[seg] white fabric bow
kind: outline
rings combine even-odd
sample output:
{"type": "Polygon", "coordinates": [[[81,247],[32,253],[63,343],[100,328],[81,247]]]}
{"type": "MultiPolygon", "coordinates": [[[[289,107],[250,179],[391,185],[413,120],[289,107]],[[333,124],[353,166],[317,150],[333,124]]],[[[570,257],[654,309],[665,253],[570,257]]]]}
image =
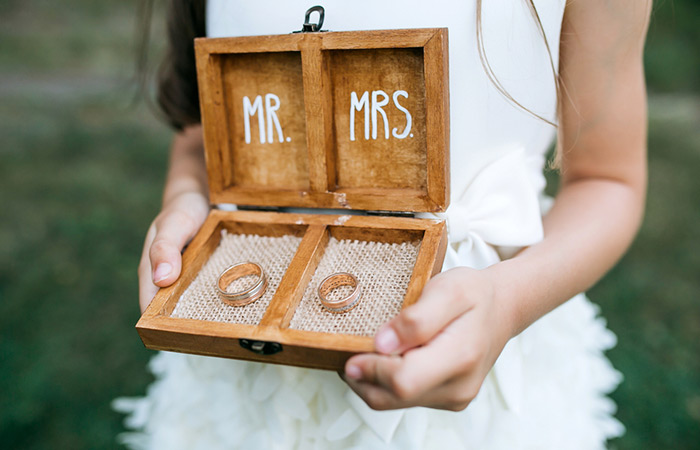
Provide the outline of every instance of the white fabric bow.
{"type": "Polygon", "coordinates": [[[525,153],[521,148],[503,156],[482,169],[460,196],[454,200],[446,213],[433,215],[446,218],[450,243],[443,270],[458,266],[464,266],[481,269],[497,262],[501,259],[493,247],[497,246],[512,247],[521,247],[534,244],[543,238],[543,231],[537,192],[530,179],[525,153]]]}
{"type": "MultiPolygon", "coordinates": [[[[518,149],[503,156],[482,169],[461,195],[454,197],[446,213],[422,214],[426,218],[443,218],[447,220],[449,243],[443,269],[461,266],[481,269],[501,261],[495,246],[512,247],[521,247],[534,244],[543,238],[543,230],[537,190],[531,180],[524,150],[518,149]]],[[[511,341],[504,350],[503,355],[496,363],[492,372],[506,408],[510,409],[517,413],[520,408],[521,377],[517,373],[522,370],[520,354],[512,348],[515,343],[511,341]]],[[[384,411],[373,411],[353,391],[347,391],[346,397],[358,416],[385,442],[390,442],[406,410],[384,411]]]]}

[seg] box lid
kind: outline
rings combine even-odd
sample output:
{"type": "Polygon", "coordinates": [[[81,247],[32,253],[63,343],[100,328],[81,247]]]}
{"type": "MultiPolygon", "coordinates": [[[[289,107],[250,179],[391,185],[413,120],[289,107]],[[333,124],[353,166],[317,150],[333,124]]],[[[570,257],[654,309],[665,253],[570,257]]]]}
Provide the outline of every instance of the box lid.
{"type": "Polygon", "coordinates": [[[263,206],[280,206],[423,212],[446,211],[449,201],[449,106],[447,29],[411,29],[402,30],[303,33],[298,34],[228,38],[198,38],[195,43],[200,100],[211,202],[263,206]]]}

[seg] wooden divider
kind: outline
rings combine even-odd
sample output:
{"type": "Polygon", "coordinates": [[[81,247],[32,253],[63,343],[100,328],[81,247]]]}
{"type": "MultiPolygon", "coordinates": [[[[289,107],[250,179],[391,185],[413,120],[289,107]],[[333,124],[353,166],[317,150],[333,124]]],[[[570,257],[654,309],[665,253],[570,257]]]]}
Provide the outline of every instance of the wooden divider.
{"type": "Polygon", "coordinates": [[[262,206],[286,206],[372,210],[440,212],[445,210],[449,202],[449,103],[446,29],[419,29],[305,34],[212,39],[200,38],[195,43],[204,139],[212,202],[262,206]]]}
{"type": "Polygon", "coordinates": [[[327,225],[311,225],[308,229],[281,281],[260,323],[263,326],[286,327],[293,316],[296,308],[301,299],[308,284],[323,254],[328,241],[327,225]]]}
{"type": "Polygon", "coordinates": [[[424,284],[441,266],[446,244],[446,231],[444,222],[436,220],[389,217],[298,214],[251,211],[239,211],[229,212],[213,210],[184,253],[181,277],[171,286],[160,290],[137,324],[137,328],[145,345],[154,349],[185,352],[336,370],[341,369],[346,359],[355,353],[373,351],[373,337],[307,331],[287,328],[322,257],[331,235],[338,239],[358,239],[380,242],[401,242],[421,240],[421,245],[404,302],[404,306],[416,301],[424,284]],[[222,323],[170,317],[171,313],[180,297],[194,279],[219,244],[223,229],[240,233],[259,233],[272,236],[281,236],[285,234],[302,235],[302,240],[259,325],[222,323]],[[256,355],[238,345],[240,338],[280,343],[284,349],[281,353],[273,355],[256,355]]]}
{"type": "MultiPolygon", "coordinates": [[[[244,205],[422,212],[444,212],[449,204],[449,99],[447,29],[414,29],[196,39],[195,49],[210,202],[244,205]]],[[[373,351],[372,337],[295,330],[288,327],[331,237],[386,242],[422,241],[404,301],[403,307],[417,301],[424,285],[442,267],[447,241],[445,221],[375,216],[306,214],[213,210],[183,255],[181,276],[171,287],[160,289],[136,326],[148,348],[338,370],[353,353],[373,351]],[[170,316],[178,301],[220,243],[222,230],[243,234],[304,236],[259,324],[248,325],[175,318],[170,316]],[[280,343],[284,351],[270,355],[258,355],[241,346],[241,339],[280,343]]]]}

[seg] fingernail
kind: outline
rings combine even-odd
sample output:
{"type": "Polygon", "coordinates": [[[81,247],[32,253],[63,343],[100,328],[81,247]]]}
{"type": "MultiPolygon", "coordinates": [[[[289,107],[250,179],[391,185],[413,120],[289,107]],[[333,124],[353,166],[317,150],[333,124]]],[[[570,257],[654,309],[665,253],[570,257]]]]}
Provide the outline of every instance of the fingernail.
{"type": "Polygon", "coordinates": [[[357,366],[353,365],[348,365],[345,370],[345,374],[349,377],[356,380],[360,379],[362,377],[362,373],[361,369],[357,366]]]}
{"type": "Polygon", "coordinates": [[[161,263],[157,266],[153,275],[154,283],[161,281],[169,276],[172,270],[172,266],[168,263],[161,263]]]}
{"type": "Polygon", "coordinates": [[[379,331],[375,338],[375,344],[377,349],[382,353],[390,353],[397,349],[399,345],[399,341],[398,337],[396,333],[390,326],[379,331]]]}

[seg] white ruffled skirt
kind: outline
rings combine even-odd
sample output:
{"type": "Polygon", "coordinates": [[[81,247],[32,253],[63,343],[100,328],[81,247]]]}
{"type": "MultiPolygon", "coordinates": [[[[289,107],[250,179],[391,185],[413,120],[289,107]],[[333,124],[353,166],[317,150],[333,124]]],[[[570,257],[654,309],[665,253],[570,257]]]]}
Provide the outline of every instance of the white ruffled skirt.
{"type": "Polygon", "coordinates": [[[133,449],[361,449],[603,449],[607,439],[621,435],[625,428],[612,416],[616,405],[606,396],[622,379],[602,353],[615,344],[615,336],[606,328],[604,319],[597,317],[597,308],[581,294],[541,319],[511,341],[486,379],[477,397],[466,410],[457,413],[421,408],[381,412],[371,410],[354,395],[336,373],[332,372],[164,352],[153,357],[149,367],[156,378],[145,397],[115,400],[115,409],[129,414],[125,425],[135,431],[122,433],[119,440],[133,449]]]}
{"type": "MultiPolygon", "coordinates": [[[[134,431],[122,433],[121,442],[134,449],[256,449],[442,449],[587,449],[604,449],[606,440],[621,435],[625,429],[613,416],[616,406],[607,396],[622,380],[603,353],[615,345],[616,339],[594,305],[582,293],[546,315],[509,342],[485,380],[477,397],[463,412],[451,412],[420,408],[381,412],[372,410],[333,372],[172,353],[158,353],[149,365],[156,378],[145,397],[117,399],[114,408],[127,414],[126,427],[134,431]]],[[[506,247],[529,246],[542,238],[540,202],[522,152],[513,152],[485,167],[447,211],[450,242],[444,268],[460,265],[481,268],[498,262],[506,247]]]]}

